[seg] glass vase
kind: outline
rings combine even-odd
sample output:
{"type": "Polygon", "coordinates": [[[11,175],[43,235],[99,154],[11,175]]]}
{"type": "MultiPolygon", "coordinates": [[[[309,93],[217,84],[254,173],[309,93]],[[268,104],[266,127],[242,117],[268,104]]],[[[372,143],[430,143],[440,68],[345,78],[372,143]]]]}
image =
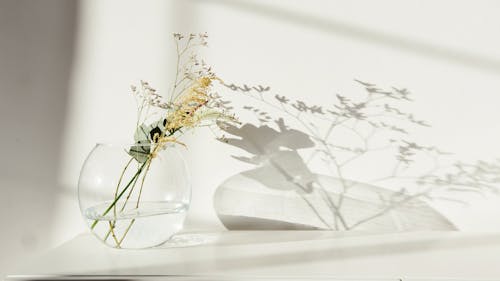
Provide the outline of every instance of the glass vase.
{"type": "Polygon", "coordinates": [[[126,145],[97,144],[89,154],[81,170],[78,186],[78,195],[81,212],[91,231],[96,237],[110,247],[119,248],[147,248],[161,245],[182,229],[191,198],[191,188],[187,168],[184,160],[175,145],[168,145],[157,151],[152,152],[153,148],[151,144],[143,145],[138,144],[126,145]]]}

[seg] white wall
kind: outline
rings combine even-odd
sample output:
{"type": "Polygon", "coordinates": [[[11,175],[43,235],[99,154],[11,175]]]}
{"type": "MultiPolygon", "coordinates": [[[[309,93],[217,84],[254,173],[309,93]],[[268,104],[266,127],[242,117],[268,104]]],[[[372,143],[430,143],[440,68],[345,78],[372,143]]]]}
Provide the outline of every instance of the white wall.
{"type": "MultiPolygon", "coordinates": [[[[79,40],[66,133],[63,164],[60,175],[67,188],[74,188],[80,166],[87,152],[97,140],[114,140],[127,138],[134,115],[127,87],[139,79],[147,79],[161,91],[167,87],[171,69],[173,46],[169,38],[172,32],[209,32],[209,47],[204,54],[222,78],[235,83],[264,84],[272,86],[272,93],[322,104],[333,102],[335,92],[348,96],[361,90],[352,80],[356,78],[379,84],[384,87],[394,86],[409,88],[416,100],[409,108],[434,126],[416,134],[417,139],[455,152],[457,158],[465,161],[494,160],[500,153],[498,144],[500,140],[497,105],[499,86],[497,80],[500,74],[500,39],[493,36],[500,25],[496,12],[500,7],[496,1],[461,2],[381,1],[196,1],[175,2],[89,1],[82,3],[79,40]]],[[[250,167],[229,157],[241,154],[238,149],[205,139],[212,137],[209,132],[201,131],[189,140],[188,160],[193,173],[194,193],[190,219],[193,225],[219,228],[220,224],[213,211],[211,197],[217,186],[228,177],[250,167]]],[[[498,215],[498,197],[471,199],[470,206],[443,205],[442,210],[460,228],[465,230],[500,229],[500,225],[492,224],[489,218],[493,210],[498,215]]],[[[242,103],[244,99],[234,94],[235,101],[242,103]]]]}

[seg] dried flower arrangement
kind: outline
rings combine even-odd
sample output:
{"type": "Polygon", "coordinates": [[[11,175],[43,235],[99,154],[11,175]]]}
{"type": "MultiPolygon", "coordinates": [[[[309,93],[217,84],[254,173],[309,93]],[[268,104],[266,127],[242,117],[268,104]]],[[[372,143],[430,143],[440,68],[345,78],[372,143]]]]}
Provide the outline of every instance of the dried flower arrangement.
{"type": "MultiPolygon", "coordinates": [[[[189,130],[201,127],[215,127],[238,122],[234,115],[229,112],[229,108],[225,107],[225,103],[212,87],[215,82],[223,83],[206,63],[197,57],[196,49],[207,45],[207,34],[190,34],[186,36],[179,34],[173,34],[177,55],[175,79],[167,97],[163,97],[147,82],[141,81],[139,86],[131,86],[132,92],[137,102],[137,115],[138,115],[134,137],[134,143],[127,152],[131,158],[124,167],[114,191],[113,200],[102,214],[102,218],[112,211],[115,216],[124,210],[134,189],[140,189],[134,206],[139,207],[145,179],[152,163],[160,151],[175,144],[186,146],[178,139],[189,130]],[[123,187],[122,183],[125,173],[134,161],[138,166],[136,172],[123,187]],[[123,198],[124,202],[119,208],[117,203],[123,198]]],[[[118,238],[114,230],[117,221],[109,221],[109,229],[104,237],[105,242],[111,236],[115,242],[115,246],[119,248],[136,219],[133,219],[122,236],[118,238]]],[[[94,220],[90,227],[92,231],[101,220],[94,220]]]]}

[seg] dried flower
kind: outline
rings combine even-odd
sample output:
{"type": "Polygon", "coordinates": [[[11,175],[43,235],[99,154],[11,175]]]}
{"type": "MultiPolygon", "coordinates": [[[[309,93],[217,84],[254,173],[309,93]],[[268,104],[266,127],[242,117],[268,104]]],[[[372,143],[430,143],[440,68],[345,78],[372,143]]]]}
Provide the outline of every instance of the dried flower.
{"type": "MultiPolygon", "coordinates": [[[[140,189],[136,205],[138,207],[145,177],[149,170],[150,164],[157,156],[159,152],[170,144],[186,145],[178,140],[189,129],[204,126],[210,126],[219,127],[221,122],[232,123],[239,123],[234,115],[229,112],[230,107],[227,101],[223,101],[219,95],[212,90],[213,82],[217,81],[224,85],[223,81],[217,77],[210,66],[206,64],[204,60],[200,60],[194,51],[194,48],[207,45],[207,37],[206,33],[183,35],[179,33],[173,33],[177,53],[176,72],[173,84],[166,98],[161,95],[147,82],[141,80],[139,86],[131,85],[131,91],[137,102],[137,112],[138,116],[134,136],[134,144],[127,151],[131,158],[123,170],[115,193],[114,200],[101,216],[105,216],[112,208],[116,216],[116,204],[125,191],[130,188],[130,194],[138,184],[140,189]],[[120,191],[120,183],[130,163],[134,160],[140,164],[135,174],[126,186],[120,191]],[[138,180],[142,174],[142,179],[139,185],[138,180]]],[[[109,221],[109,230],[104,239],[105,242],[110,234],[114,238],[117,248],[119,248],[134,220],[132,221],[121,239],[117,240],[114,228],[117,221],[109,221]]],[[[100,221],[96,220],[91,225],[92,230],[100,221]]]]}
{"type": "MultiPolygon", "coordinates": [[[[163,147],[168,143],[181,143],[177,141],[186,129],[190,129],[200,126],[208,126],[215,125],[220,121],[238,123],[237,119],[229,112],[231,108],[228,101],[223,101],[218,93],[213,92],[212,88],[213,82],[219,82],[225,86],[224,82],[213,73],[212,68],[203,60],[198,58],[197,54],[192,50],[197,47],[207,45],[206,40],[208,36],[204,33],[198,34],[190,34],[186,36],[179,33],[172,34],[176,45],[177,57],[177,67],[175,79],[167,99],[162,96],[145,81],[141,81],[139,87],[131,86],[132,91],[138,102],[138,116],[137,127],[134,139],[136,143],[149,143],[155,147],[163,147]]],[[[131,149],[131,154],[141,163],[148,160],[143,154],[131,149]]],[[[153,157],[154,149],[150,149],[148,157],[153,157]]]]}

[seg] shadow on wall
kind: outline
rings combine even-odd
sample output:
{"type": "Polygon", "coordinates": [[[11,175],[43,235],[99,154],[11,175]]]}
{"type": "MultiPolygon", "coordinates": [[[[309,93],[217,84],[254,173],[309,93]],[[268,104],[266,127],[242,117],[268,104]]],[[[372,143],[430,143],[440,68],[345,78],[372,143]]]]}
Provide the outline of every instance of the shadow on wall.
{"type": "Polygon", "coordinates": [[[2,131],[1,143],[3,160],[0,164],[0,185],[2,192],[0,199],[2,225],[9,227],[2,227],[1,240],[2,255],[0,257],[0,268],[26,253],[45,247],[53,217],[53,208],[58,191],[57,176],[68,92],[72,63],[78,1],[38,1],[8,0],[0,2],[0,86],[0,127],[2,131]]]}
{"type": "Polygon", "coordinates": [[[219,186],[214,197],[214,207],[222,223],[229,229],[320,229],[386,231],[417,230],[444,230],[455,229],[454,225],[427,203],[439,200],[456,201],[461,204],[453,195],[458,194],[483,194],[487,192],[496,193],[500,177],[500,163],[479,161],[470,165],[451,159],[449,154],[435,147],[418,144],[411,140],[410,129],[414,127],[429,127],[427,122],[399,109],[400,105],[413,101],[407,89],[382,89],[373,84],[355,80],[365,89],[365,95],[358,99],[337,95],[337,103],[331,106],[311,105],[299,100],[293,101],[284,96],[267,97],[263,87],[225,85],[233,90],[241,92],[256,101],[258,105],[242,107],[254,114],[258,124],[246,123],[239,128],[226,124],[222,127],[231,137],[223,140],[230,145],[240,148],[251,156],[232,156],[237,160],[252,164],[254,168],[231,177],[219,186]],[[360,171],[360,161],[365,169],[376,169],[381,166],[388,166],[389,175],[380,175],[366,183],[347,178],[348,170],[360,171]],[[330,174],[325,175],[313,172],[309,167],[316,161],[329,168],[330,174]],[[272,117],[265,107],[277,110],[281,116],[272,117]],[[395,182],[402,188],[384,188],[386,184],[393,187],[395,182]],[[371,156],[376,157],[377,162],[368,162],[371,156]],[[309,156],[305,156],[304,150],[309,150],[309,156]],[[294,124],[296,128],[289,128],[290,124],[294,124]]]}
{"type": "Polygon", "coordinates": [[[450,47],[422,42],[411,38],[390,34],[364,27],[324,18],[316,17],[302,13],[280,8],[258,4],[248,1],[214,0],[205,1],[197,0],[191,0],[199,4],[215,4],[234,9],[249,12],[271,18],[277,20],[310,28],[319,31],[342,36],[351,39],[392,48],[425,56],[482,70],[491,71],[496,73],[500,73],[500,60],[480,54],[470,52],[450,47]]]}

